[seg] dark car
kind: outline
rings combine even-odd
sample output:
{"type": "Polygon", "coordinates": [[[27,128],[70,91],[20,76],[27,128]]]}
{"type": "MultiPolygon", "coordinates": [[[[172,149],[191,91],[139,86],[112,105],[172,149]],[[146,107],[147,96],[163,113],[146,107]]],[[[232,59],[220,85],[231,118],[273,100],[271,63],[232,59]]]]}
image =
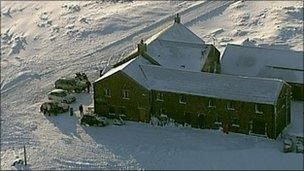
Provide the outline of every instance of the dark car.
{"type": "Polygon", "coordinates": [[[105,126],[97,117],[90,115],[83,115],[81,119],[80,120],[80,124],[82,125],[86,124],[90,126],[105,126]]]}
{"type": "Polygon", "coordinates": [[[74,92],[79,93],[83,91],[87,88],[86,82],[75,78],[62,78],[58,79],[55,83],[55,88],[58,89],[62,89],[66,90],[70,92],[74,92]]]}
{"type": "Polygon", "coordinates": [[[69,109],[69,105],[65,103],[63,103],[56,101],[49,101],[45,102],[41,105],[40,110],[43,114],[53,114],[58,115],[56,114],[67,112],[69,109]]]}
{"type": "Polygon", "coordinates": [[[119,125],[117,126],[125,125],[125,123],[122,119],[122,118],[119,117],[118,119],[114,118],[116,119],[113,119],[113,125],[119,125]]]}

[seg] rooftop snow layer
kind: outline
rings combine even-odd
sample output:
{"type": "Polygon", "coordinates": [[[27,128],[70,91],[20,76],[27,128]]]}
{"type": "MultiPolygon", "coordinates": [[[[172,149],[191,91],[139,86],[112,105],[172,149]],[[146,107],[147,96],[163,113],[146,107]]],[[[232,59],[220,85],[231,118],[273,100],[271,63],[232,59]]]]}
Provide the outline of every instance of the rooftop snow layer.
{"type": "Polygon", "coordinates": [[[146,64],[146,65],[150,64],[144,57],[140,56],[137,57],[132,59],[127,62],[112,69],[105,73],[102,77],[98,78],[95,82],[99,82],[99,81],[112,75],[120,71],[121,71],[128,75],[138,82],[140,84],[147,88],[149,87],[146,83],[146,79],[145,79],[142,71],[140,67],[140,64],[146,64]]]}
{"type": "Polygon", "coordinates": [[[147,53],[155,60],[161,65],[165,67],[177,69],[182,69],[194,71],[201,71],[209,50],[209,48],[205,45],[203,40],[198,37],[182,24],[175,23],[167,28],[163,30],[146,41],[147,45],[147,53]]]}
{"type": "Polygon", "coordinates": [[[277,79],[251,78],[227,75],[215,74],[200,72],[191,72],[182,70],[170,69],[161,67],[154,65],[145,65],[150,63],[141,57],[137,57],[118,67],[111,70],[99,79],[96,82],[119,71],[123,72],[132,78],[141,85],[149,89],[161,91],[172,92],[202,96],[222,99],[226,99],[259,103],[272,104],[275,102],[284,82],[277,79]]]}
{"type": "Polygon", "coordinates": [[[156,39],[169,41],[178,42],[190,43],[199,44],[204,44],[205,42],[200,38],[196,35],[190,30],[182,24],[178,23],[175,23],[171,25],[158,33],[154,36],[153,36],[145,42],[148,44],[154,40],[156,39]]]}
{"type": "Polygon", "coordinates": [[[149,85],[151,89],[156,90],[170,92],[175,92],[195,95],[216,98],[259,103],[272,104],[276,101],[278,95],[282,88],[283,82],[277,79],[250,78],[244,77],[216,74],[200,72],[192,72],[180,70],[162,68],[158,66],[150,65],[142,65],[143,70],[146,77],[149,85]]]}
{"type": "Polygon", "coordinates": [[[246,76],[260,77],[273,78],[279,78],[284,80],[288,82],[297,83],[303,84],[304,71],[303,62],[303,52],[273,49],[235,45],[229,44],[226,48],[221,60],[221,72],[224,74],[228,74],[246,76]]]}

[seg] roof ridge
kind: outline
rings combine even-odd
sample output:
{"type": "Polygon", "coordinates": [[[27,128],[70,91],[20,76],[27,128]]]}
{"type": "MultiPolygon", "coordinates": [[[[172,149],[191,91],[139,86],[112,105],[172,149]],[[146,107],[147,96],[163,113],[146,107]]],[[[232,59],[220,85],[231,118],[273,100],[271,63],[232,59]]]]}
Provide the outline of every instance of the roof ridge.
{"type": "MultiPolygon", "coordinates": [[[[279,51],[290,52],[299,53],[303,53],[304,51],[299,51],[288,49],[281,49],[271,48],[263,47],[253,46],[249,46],[237,44],[232,44],[228,43],[227,46],[235,46],[247,48],[251,48],[262,49],[268,50],[279,51]]],[[[226,47],[225,50],[227,49],[226,47]]]]}
{"type": "Polygon", "coordinates": [[[205,72],[196,71],[184,70],[180,69],[168,68],[160,66],[152,65],[145,65],[144,63],[143,67],[159,68],[165,70],[171,70],[186,73],[194,73],[198,74],[211,76],[214,75],[218,77],[235,78],[239,78],[244,80],[248,79],[255,80],[260,80],[271,81],[282,82],[283,84],[283,80],[275,78],[270,78],[254,77],[240,76],[225,74],[221,74],[205,72]]]}
{"type": "Polygon", "coordinates": [[[141,64],[139,64],[139,67],[144,76],[147,81],[148,79],[143,69],[141,64]]]}

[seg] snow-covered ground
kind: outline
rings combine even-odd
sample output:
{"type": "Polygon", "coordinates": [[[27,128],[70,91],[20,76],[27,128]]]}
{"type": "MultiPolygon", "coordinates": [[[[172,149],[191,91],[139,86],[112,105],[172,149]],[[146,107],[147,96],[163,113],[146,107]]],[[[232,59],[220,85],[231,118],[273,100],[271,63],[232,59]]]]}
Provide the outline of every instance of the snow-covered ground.
{"type": "MultiPolygon", "coordinates": [[[[90,128],[79,126],[76,117],[71,117],[66,114],[55,117],[43,116],[39,111],[39,106],[46,98],[46,93],[52,89],[54,81],[59,77],[73,74],[78,71],[85,72],[89,75],[90,81],[96,79],[103,62],[107,61],[111,57],[113,63],[120,59],[134,48],[141,38],[147,38],[172,22],[172,17],[176,12],[180,12],[184,24],[201,37],[208,43],[214,43],[222,52],[227,43],[242,43],[250,45],[262,46],[303,51],[303,3],[299,1],[284,1],[275,3],[271,1],[205,1],[192,2],[170,1],[137,1],[133,2],[87,1],[72,2],[58,1],[29,2],[21,1],[1,1],[1,169],[11,169],[11,163],[16,155],[21,151],[23,143],[27,146],[27,150],[30,169],[73,169],[89,168],[112,169],[303,169],[303,155],[292,153],[288,154],[282,153],[282,145],[280,140],[275,141],[266,139],[238,134],[225,135],[215,130],[198,130],[189,128],[155,127],[145,124],[129,122],[123,127],[111,126],[100,128],[90,128]]],[[[303,102],[295,102],[293,106],[293,116],[292,123],[286,131],[297,134],[303,133],[303,102]]],[[[85,105],[91,104],[92,100],[90,94],[81,94],[74,105],[75,109],[81,103],[85,105]]]]}

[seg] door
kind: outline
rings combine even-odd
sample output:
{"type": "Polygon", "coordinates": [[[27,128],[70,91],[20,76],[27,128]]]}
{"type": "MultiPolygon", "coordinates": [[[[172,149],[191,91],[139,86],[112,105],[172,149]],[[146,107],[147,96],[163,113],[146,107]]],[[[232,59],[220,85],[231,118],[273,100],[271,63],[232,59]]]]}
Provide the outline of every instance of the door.
{"type": "Polygon", "coordinates": [[[149,122],[150,118],[149,117],[148,111],[144,108],[138,108],[139,114],[139,121],[144,122],[149,122]]]}
{"type": "Polygon", "coordinates": [[[192,126],[193,123],[191,122],[192,120],[192,114],[188,112],[185,112],[184,115],[184,120],[185,124],[183,125],[187,126],[185,125],[189,126],[192,126]]]}
{"type": "Polygon", "coordinates": [[[259,120],[260,119],[255,119],[254,121],[253,119],[253,124],[252,131],[253,133],[258,134],[265,135],[265,121],[259,120]]]}
{"type": "Polygon", "coordinates": [[[205,128],[206,126],[206,120],[205,122],[206,118],[205,120],[205,115],[203,114],[199,114],[198,117],[198,128],[205,128]]]}

